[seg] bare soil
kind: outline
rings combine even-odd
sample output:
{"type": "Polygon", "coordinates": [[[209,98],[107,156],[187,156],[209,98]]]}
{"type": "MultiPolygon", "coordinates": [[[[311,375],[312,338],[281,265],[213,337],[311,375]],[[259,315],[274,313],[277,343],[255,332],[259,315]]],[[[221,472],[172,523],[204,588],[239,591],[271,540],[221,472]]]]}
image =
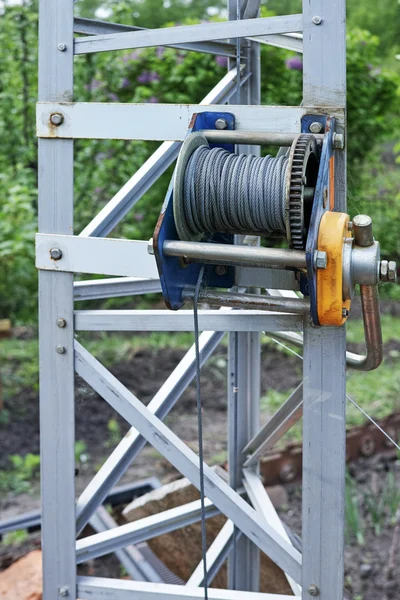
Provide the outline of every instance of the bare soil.
{"type": "MultiPolygon", "coordinates": [[[[371,526],[364,531],[365,545],[360,547],[352,537],[346,543],[346,589],[353,600],[390,600],[398,597],[400,582],[399,548],[396,553],[397,563],[391,576],[386,572],[393,538],[393,525],[385,524],[379,536],[375,535],[371,526]]],[[[128,431],[127,423],[79,378],[76,382],[76,439],[85,442],[84,459],[77,466],[76,487],[79,494],[117,443],[117,439],[128,431]],[[117,431],[110,431],[110,419],[117,423],[117,431]]],[[[226,349],[217,350],[202,371],[202,393],[204,409],[204,443],[206,460],[211,464],[224,462],[226,450],[226,349]]],[[[184,352],[176,349],[165,350],[143,349],[136,352],[132,360],[115,365],[110,369],[144,404],[148,403],[182,358],[184,352]]],[[[26,390],[5,404],[11,416],[9,423],[0,426],[0,469],[10,468],[8,456],[14,454],[39,453],[39,421],[37,392],[26,390]]],[[[270,388],[281,391],[296,385],[301,380],[301,363],[295,357],[285,356],[278,349],[263,348],[261,389],[264,394],[270,388]]],[[[194,385],[192,384],[184,393],[165,421],[192,449],[197,450],[197,428],[194,385]]],[[[156,475],[163,483],[179,475],[168,462],[153,449],[146,446],[122,479],[122,483],[156,475]]],[[[350,467],[357,482],[357,493],[361,496],[371,488],[371,479],[379,491],[384,488],[388,470],[394,471],[399,482],[398,464],[375,457],[368,460],[359,461],[350,467]]],[[[39,507],[38,486],[34,487],[31,495],[0,497],[0,519],[5,519],[17,514],[39,507]]],[[[40,534],[34,533],[21,544],[5,545],[0,543],[0,570],[6,568],[11,562],[40,545],[40,534]]],[[[289,509],[282,511],[282,517],[297,533],[301,534],[301,485],[288,485],[289,509]]],[[[120,565],[114,556],[109,556],[80,567],[80,573],[117,577],[121,575],[120,565]]],[[[398,303],[387,307],[389,312],[399,314],[398,303]]]]}

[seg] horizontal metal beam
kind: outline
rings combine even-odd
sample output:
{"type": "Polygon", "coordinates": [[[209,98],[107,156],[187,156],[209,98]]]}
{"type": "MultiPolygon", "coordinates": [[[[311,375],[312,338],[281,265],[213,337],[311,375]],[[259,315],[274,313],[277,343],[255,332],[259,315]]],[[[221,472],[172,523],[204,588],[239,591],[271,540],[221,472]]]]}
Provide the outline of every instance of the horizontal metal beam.
{"type": "MultiPolygon", "coordinates": [[[[201,521],[201,501],[197,500],[190,503],[167,510],[115,528],[106,530],[96,534],[79,539],[76,544],[76,559],[78,564],[107,554],[125,546],[142,542],[201,521]]],[[[206,519],[220,513],[210,500],[206,499],[205,506],[206,519]]]]}
{"type": "MultiPolygon", "coordinates": [[[[166,310],[84,310],[75,312],[75,329],[83,331],[194,331],[193,310],[181,310],[177,312],[166,310]]],[[[241,310],[230,312],[226,310],[199,310],[199,329],[203,331],[265,331],[271,333],[275,331],[302,331],[302,316],[294,314],[274,313],[268,313],[263,311],[241,310]]]]}
{"type": "MultiPolygon", "coordinates": [[[[200,484],[200,464],[198,456],[146,407],[80,344],[75,340],[75,364],[77,373],[127,421],[139,431],[155,449],[159,452],[199,490],[200,484]]],[[[301,577],[301,555],[267,524],[260,522],[254,509],[217,474],[208,465],[204,463],[204,489],[206,497],[224,514],[255,544],[295,580],[299,581],[301,577]]]]}
{"type": "MultiPolygon", "coordinates": [[[[82,598],[89,598],[93,600],[132,600],[133,598],[143,600],[204,600],[204,589],[200,588],[185,586],[164,584],[160,585],[142,582],[113,579],[89,577],[77,577],[77,597],[82,598]]],[[[293,600],[293,596],[272,594],[256,593],[244,591],[236,591],[211,588],[207,591],[209,600],[293,600]]]]}
{"type": "MultiPolygon", "coordinates": [[[[74,18],[74,32],[86,35],[97,35],[123,33],[133,31],[145,31],[146,29],[142,27],[125,25],[106,21],[83,18],[74,18]]],[[[170,47],[182,50],[194,51],[211,54],[230,57],[236,57],[236,52],[235,47],[231,44],[218,41],[208,41],[206,42],[180,44],[165,44],[166,47],[170,47]]]]}
{"type": "Polygon", "coordinates": [[[157,293],[161,291],[161,286],[159,281],[154,279],[147,279],[132,277],[118,277],[114,278],[101,279],[93,280],[74,282],[74,301],[101,299],[119,297],[132,296],[153,293],[157,293]]]}
{"type": "Polygon", "coordinates": [[[273,46],[293,51],[300,53],[303,53],[303,43],[302,34],[291,33],[293,34],[277,34],[262,36],[253,37],[247,38],[251,41],[273,46]]]}
{"type": "Polygon", "coordinates": [[[68,235],[44,234],[36,234],[36,268],[46,270],[119,276],[130,276],[140,278],[159,280],[159,276],[154,256],[148,253],[148,241],[107,238],[88,237],[68,235]],[[53,259],[51,252],[54,248],[62,252],[59,259],[53,259]]]}
{"type": "MultiPolygon", "coordinates": [[[[201,112],[227,112],[235,114],[235,130],[255,130],[266,133],[297,133],[301,131],[301,118],[308,114],[315,114],[315,107],[299,106],[253,106],[231,105],[223,107],[217,104],[150,104],[104,103],[72,103],[38,102],[37,107],[37,134],[39,138],[108,139],[131,139],[160,141],[184,141],[193,114],[201,112]],[[51,125],[50,118],[53,113],[61,114],[64,120],[59,126],[51,125]],[[157,122],[157,128],[150,127],[149,123],[157,122]]],[[[336,116],[340,126],[344,121],[344,110],[326,106],[322,112],[336,116]]]]}
{"type": "Polygon", "coordinates": [[[274,17],[247,19],[237,21],[215,22],[204,24],[172,27],[132,32],[115,33],[75,38],[74,54],[79,54],[165,45],[210,41],[234,38],[281,33],[302,32],[302,14],[293,14],[274,17]]]}

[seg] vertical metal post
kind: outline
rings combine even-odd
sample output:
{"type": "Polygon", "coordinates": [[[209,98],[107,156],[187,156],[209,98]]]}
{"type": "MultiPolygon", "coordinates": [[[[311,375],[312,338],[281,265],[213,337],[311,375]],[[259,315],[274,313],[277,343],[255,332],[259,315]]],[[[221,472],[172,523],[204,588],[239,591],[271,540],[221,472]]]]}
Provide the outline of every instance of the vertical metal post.
{"type": "MultiPolygon", "coordinates": [[[[321,600],[336,600],[343,597],[344,545],[344,503],[346,442],[345,433],[345,328],[312,328],[307,319],[304,326],[304,385],[303,408],[303,542],[303,599],[308,599],[318,594],[321,600]]],[[[346,85],[345,0],[326,2],[322,0],[303,0],[303,103],[308,106],[331,106],[346,107],[346,85]],[[327,50],[334,47],[333,53],[327,50]]],[[[336,152],[335,169],[335,202],[336,210],[346,211],[346,151],[336,152]]]]}
{"type": "MultiPolygon", "coordinates": [[[[76,599],[74,448],[74,361],[73,338],[73,274],[41,270],[39,274],[40,392],[41,468],[43,573],[43,600],[53,600],[66,596],[71,600],[76,599]]],[[[39,47],[39,100],[44,101],[71,101],[73,93],[73,0],[40,0],[39,47]]],[[[71,234],[73,230],[73,142],[69,140],[39,139],[39,232],[71,234]]]]}
{"type": "MultiPolygon", "coordinates": [[[[228,385],[228,460],[230,484],[235,488],[240,487],[242,482],[244,457],[242,451],[248,442],[259,429],[260,370],[260,335],[256,333],[232,333],[229,338],[228,385]]],[[[258,591],[260,582],[259,566],[259,550],[246,536],[242,536],[234,542],[234,546],[229,558],[228,568],[229,588],[234,589],[252,591],[258,591]]]]}
{"type": "MultiPolygon", "coordinates": [[[[260,333],[232,333],[229,337],[228,412],[228,460],[230,484],[236,488],[242,484],[244,458],[242,450],[259,429],[260,375],[260,333]]],[[[260,578],[260,558],[258,548],[244,536],[234,536],[233,549],[228,560],[228,588],[233,589],[259,592],[260,578]]],[[[246,65],[246,72],[251,73],[251,77],[241,88],[240,103],[245,104],[260,104],[260,44],[247,41],[246,45],[242,43],[242,52],[246,65]]],[[[229,19],[234,20],[237,16],[237,0],[228,0],[229,19]]],[[[239,152],[258,155],[261,149],[256,146],[240,146],[239,152]]]]}

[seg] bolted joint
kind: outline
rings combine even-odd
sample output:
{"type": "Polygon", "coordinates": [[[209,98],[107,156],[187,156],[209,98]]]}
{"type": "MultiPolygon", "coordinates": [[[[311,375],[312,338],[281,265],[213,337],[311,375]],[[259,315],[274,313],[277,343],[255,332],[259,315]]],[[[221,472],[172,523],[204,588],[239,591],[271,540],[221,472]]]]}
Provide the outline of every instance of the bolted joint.
{"type": "Polygon", "coordinates": [[[215,271],[216,275],[221,276],[225,275],[227,272],[227,267],[223,265],[218,265],[215,267],[215,271]]]}
{"type": "Polygon", "coordinates": [[[309,131],[314,134],[317,134],[321,132],[323,128],[323,127],[322,123],[318,122],[312,122],[309,126],[309,131]]]}
{"type": "Polygon", "coordinates": [[[334,149],[343,149],[344,147],[344,136],[345,135],[334,132],[332,138],[332,144],[334,149]]]}
{"type": "Polygon", "coordinates": [[[317,250],[314,255],[314,264],[316,269],[326,269],[327,265],[327,254],[325,251],[321,251],[317,250]]]}
{"type": "Polygon", "coordinates": [[[64,597],[68,597],[69,593],[68,588],[64,586],[60,588],[59,589],[59,596],[64,597]]]}
{"type": "Polygon", "coordinates": [[[65,328],[66,326],[66,320],[63,318],[58,318],[56,322],[57,326],[61,328],[65,328]]]}
{"type": "Polygon", "coordinates": [[[64,121],[64,116],[60,113],[53,113],[52,115],[51,113],[50,120],[51,124],[55,126],[60,126],[64,121]]]}
{"type": "Polygon", "coordinates": [[[65,52],[67,48],[67,47],[65,43],[59,43],[57,46],[58,51],[63,52],[65,52]]]}
{"type": "Polygon", "coordinates": [[[56,352],[59,354],[65,354],[66,352],[66,348],[64,346],[60,345],[59,344],[56,348],[56,352]]]}
{"type": "Polygon", "coordinates": [[[149,238],[151,239],[148,241],[147,251],[148,249],[148,254],[153,255],[154,255],[154,249],[153,242],[153,238],[149,238]]]}
{"type": "Polygon", "coordinates": [[[319,595],[319,591],[318,587],[314,584],[311,584],[308,588],[307,592],[308,590],[309,595],[314,597],[319,595]]]}
{"type": "Polygon", "coordinates": [[[226,120],[222,118],[218,118],[215,122],[215,128],[218,130],[224,130],[228,128],[228,124],[226,120]]]}
{"type": "Polygon", "coordinates": [[[63,255],[61,249],[57,248],[51,248],[50,251],[50,256],[52,260],[57,261],[61,259],[63,255]]]}
{"type": "Polygon", "coordinates": [[[342,311],[342,316],[343,318],[347,318],[349,315],[349,310],[347,308],[343,308],[342,311]]]}
{"type": "Polygon", "coordinates": [[[318,25],[322,24],[323,20],[322,17],[317,15],[312,17],[312,22],[314,25],[318,25]]]}
{"type": "Polygon", "coordinates": [[[395,261],[382,260],[380,263],[379,276],[380,282],[388,282],[395,283],[397,278],[397,266],[395,261]]]}

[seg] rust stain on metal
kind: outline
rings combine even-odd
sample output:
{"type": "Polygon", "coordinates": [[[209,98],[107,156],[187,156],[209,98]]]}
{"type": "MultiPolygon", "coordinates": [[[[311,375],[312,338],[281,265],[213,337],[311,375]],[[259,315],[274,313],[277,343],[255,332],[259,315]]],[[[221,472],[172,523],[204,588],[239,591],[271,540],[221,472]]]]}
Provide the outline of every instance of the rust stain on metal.
{"type": "MultiPolygon", "coordinates": [[[[260,470],[264,484],[268,486],[300,480],[302,475],[302,443],[288,445],[279,452],[273,451],[265,455],[260,464],[260,470]]],[[[346,462],[351,462],[363,457],[379,454],[389,456],[396,456],[396,449],[384,434],[371,423],[349,429],[346,436],[346,462]]],[[[384,419],[376,422],[386,431],[394,441],[400,437],[400,413],[393,413],[384,419]]]]}

